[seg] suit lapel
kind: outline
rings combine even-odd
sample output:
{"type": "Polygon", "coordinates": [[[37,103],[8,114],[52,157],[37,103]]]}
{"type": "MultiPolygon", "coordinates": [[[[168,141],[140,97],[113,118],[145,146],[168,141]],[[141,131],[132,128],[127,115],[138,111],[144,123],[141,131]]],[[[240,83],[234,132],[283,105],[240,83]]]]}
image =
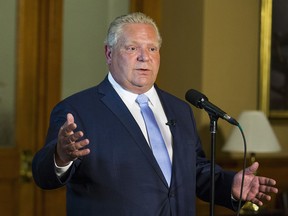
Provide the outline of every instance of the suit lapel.
{"type": "Polygon", "coordinates": [[[172,136],[173,142],[174,144],[175,131],[176,133],[177,118],[175,114],[171,109],[172,105],[170,105],[168,100],[164,97],[161,90],[155,85],[155,88],[157,92],[161,102],[163,108],[168,121],[168,123],[167,125],[169,126],[172,136]]]}
{"type": "Polygon", "coordinates": [[[176,156],[178,153],[177,148],[179,140],[175,139],[175,137],[181,137],[179,129],[179,126],[177,126],[177,116],[173,110],[172,111],[173,104],[170,104],[169,101],[158,87],[155,84],[155,88],[157,92],[161,102],[166,116],[169,123],[171,124],[168,125],[172,135],[172,141],[173,155],[171,183],[171,187],[175,186],[175,168],[177,165],[177,160],[174,159],[177,158],[181,158],[181,155],[176,156]]]}
{"type": "Polygon", "coordinates": [[[165,184],[167,185],[165,178],[155,158],[154,157],[152,152],[146,141],[145,137],[144,137],[140,128],[130,112],[120,97],[117,93],[113,88],[106,77],[106,78],[99,86],[99,93],[103,95],[102,99],[101,99],[103,103],[107,106],[107,108],[111,110],[120,121],[130,134],[143,153],[146,157],[153,168],[165,184]]]}

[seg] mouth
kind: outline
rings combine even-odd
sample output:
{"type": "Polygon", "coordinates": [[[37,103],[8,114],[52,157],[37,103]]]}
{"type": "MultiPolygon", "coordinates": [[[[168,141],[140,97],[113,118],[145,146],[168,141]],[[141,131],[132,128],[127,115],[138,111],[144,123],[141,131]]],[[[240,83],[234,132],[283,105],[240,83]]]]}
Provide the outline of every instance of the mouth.
{"type": "Polygon", "coordinates": [[[135,70],[145,72],[150,71],[150,69],[144,68],[138,68],[135,70]]]}

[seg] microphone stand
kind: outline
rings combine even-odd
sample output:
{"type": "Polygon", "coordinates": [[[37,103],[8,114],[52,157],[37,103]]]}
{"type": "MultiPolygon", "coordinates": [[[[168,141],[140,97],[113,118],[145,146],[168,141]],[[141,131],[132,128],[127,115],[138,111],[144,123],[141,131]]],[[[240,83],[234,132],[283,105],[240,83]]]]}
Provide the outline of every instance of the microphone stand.
{"type": "Polygon", "coordinates": [[[213,113],[209,112],[210,122],[211,143],[211,156],[210,154],[211,159],[211,163],[210,174],[211,178],[209,179],[211,180],[210,185],[210,216],[214,216],[215,202],[215,149],[216,139],[217,125],[218,115],[216,115],[213,113]]]}

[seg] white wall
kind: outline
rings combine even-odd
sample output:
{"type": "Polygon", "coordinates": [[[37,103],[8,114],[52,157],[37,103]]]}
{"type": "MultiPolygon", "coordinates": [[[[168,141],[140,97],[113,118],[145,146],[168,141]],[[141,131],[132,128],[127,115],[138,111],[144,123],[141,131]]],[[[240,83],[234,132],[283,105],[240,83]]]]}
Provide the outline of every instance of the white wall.
{"type": "Polygon", "coordinates": [[[129,0],[65,0],[64,3],[63,30],[63,45],[62,68],[62,99],[76,92],[98,84],[103,79],[107,73],[104,51],[104,41],[109,23],[117,16],[128,13],[129,9],[129,0]]]}

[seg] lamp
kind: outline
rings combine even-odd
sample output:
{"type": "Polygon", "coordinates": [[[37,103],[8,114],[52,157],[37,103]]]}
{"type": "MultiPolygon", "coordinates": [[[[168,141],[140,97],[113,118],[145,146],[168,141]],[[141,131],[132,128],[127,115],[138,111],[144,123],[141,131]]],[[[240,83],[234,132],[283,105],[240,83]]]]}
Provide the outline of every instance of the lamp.
{"type": "MultiPolygon", "coordinates": [[[[259,111],[253,111],[245,111],[240,114],[238,121],[244,132],[247,143],[247,153],[266,153],[279,152],[281,149],[277,138],[267,118],[263,112],[259,111]]],[[[243,152],[244,148],[243,147],[243,142],[240,131],[235,127],[228,138],[223,148],[223,151],[234,152],[243,152]]]]}
{"type": "MultiPolygon", "coordinates": [[[[238,121],[240,125],[243,130],[247,143],[247,153],[249,153],[251,158],[251,163],[255,162],[256,153],[265,153],[280,152],[281,148],[272,128],[267,118],[263,112],[254,110],[252,111],[245,111],[240,114],[238,121]]],[[[235,127],[232,131],[225,144],[222,150],[230,152],[243,152],[244,150],[243,144],[243,140],[239,129],[235,127]]],[[[252,203],[247,202],[242,208],[243,210],[258,211],[259,207],[252,203]]]]}

